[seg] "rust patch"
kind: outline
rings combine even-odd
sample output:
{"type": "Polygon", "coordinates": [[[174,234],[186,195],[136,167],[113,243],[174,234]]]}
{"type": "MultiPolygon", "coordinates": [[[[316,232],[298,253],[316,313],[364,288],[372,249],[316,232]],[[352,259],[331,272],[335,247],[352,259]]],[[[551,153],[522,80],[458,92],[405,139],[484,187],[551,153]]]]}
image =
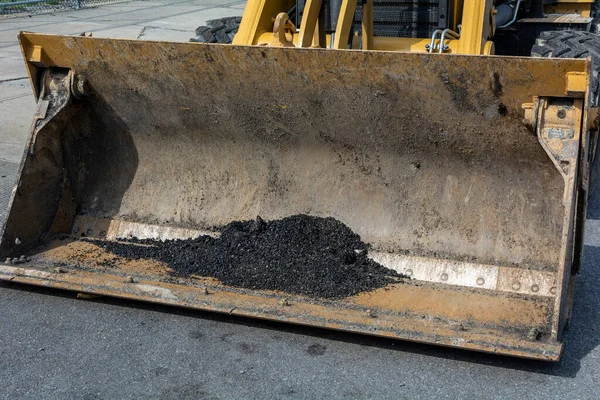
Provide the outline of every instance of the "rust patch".
{"type": "Polygon", "coordinates": [[[523,297],[503,295],[495,291],[483,292],[471,289],[458,287],[451,289],[445,285],[422,283],[405,284],[391,286],[371,292],[360,294],[353,299],[355,303],[368,308],[433,317],[442,318],[453,321],[464,321],[467,325],[471,323],[507,326],[525,326],[532,324],[542,326],[549,324],[552,312],[553,298],[533,297],[527,298],[523,297]]]}
{"type": "Polygon", "coordinates": [[[79,241],[55,240],[48,245],[47,249],[35,256],[33,260],[39,260],[44,262],[67,267],[88,270],[110,270],[122,273],[126,275],[138,275],[160,277],[164,277],[168,276],[170,269],[163,263],[157,261],[146,259],[142,259],[134,260],[116,256],[114,254],[107,252],[99,246],[85,241],[79,241]]]}
{"type": "MultiPolygon", "coordinates": [[[[406,315],[446,321],[452,327],[462,322],[464,326],[497,326],[527,329],[533,326],[546,333],[552,311],[553,299],[548,297],[526,296],[487,290],[483,291],[446,285],[407,281],[401,284],[393,284],[370,292],[366,292],[341,300],[327,300],[321,304],[328,304],[316,313],[325,319],[330,319],[335,313],[335,307],[339,304],[373,311],[374,315],[406,315]]],[[[159,281],[169,276],[170,269],[163,263],[147,259],[134,260],[117,257],[92,243],[80,241],[57,241],[50,242],[47,248],[34,257],[32,263],[41,261],[45,264],[60,265],[69,270],[100,271],[107,273],[116,273],[121,276],[136,276],[159,281]]],[[[225,286],[214,278],[198,276],[187,278],[176,278],[180,284],[192,287],[202,286],[207,288],[205,294],[207,298],[215,295],[221,290],[234,290],[244,297],[244,293],[258,292],[286,300],[286,304],[293,304],[296,310],[304,308],[305,301],[314,302],[322,302],[316,299],[296,300],[306,298],[279,291],[240,289],[225,286]]],[[[245,299],[252,304],[252,295],[245,299]]],[[[283,309],[282,303],[278,299],[277,304],[283,309]]]]}

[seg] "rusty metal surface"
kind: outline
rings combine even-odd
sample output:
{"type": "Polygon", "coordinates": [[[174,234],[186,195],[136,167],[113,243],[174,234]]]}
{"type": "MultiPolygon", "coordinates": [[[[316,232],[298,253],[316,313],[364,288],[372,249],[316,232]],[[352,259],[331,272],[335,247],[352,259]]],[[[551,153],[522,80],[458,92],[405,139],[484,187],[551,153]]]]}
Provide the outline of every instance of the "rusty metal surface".
{"type": "Polygon", "coordinates": [[[299,301],[309,305],[261,315],[263,296],[227,289],[219,302],[199,300],[190,281],[166,283],[156,265],[123,263],[124,273],[144,275],[148,283],[178,293],[175,300],[133,289],[91,261],[104,259],[100,253],[85,257],[65,244],[54,244],[54,252],[44,249],[46,264],[29,266],[32,272],[13,266],[3,266],[4,279],[220,311],[231,305],[246,315],[556,361],[560,353],[559,314],[564,313],[562,288],[568,284],[574,232],[575,177],[579,170],[577,151],[563,152],[554,160],[533,131],[523,123],[523,104],[540,97],[566,97],[567,73],[587,73],[587,61],[272,48],[153,42],[27,34],[21,34],[22,47],[35,85],[43,81],[40,99],[49,101],[48,108],[33,127],[28,153],[22,165],[20,190],[15,193],[0,243],[0,256],[41,255],[38,245],[56,233],[72,233],[76,219],[89,218],[92,232],[108,237],[116,232],[144,232],[154,238],[187,237],[236,220],[260,217],[274,219],[300,213],[340,219],[382,254],[426,257],[440,279],[425,279],[362,295],[348,302],[299,301]],[[475,284],[454,287],[443,282],[453,265],[466,266],[475,284]],[[63,263],[75,269],[58,277],[35,271],[63,263]],[[479,264],[490,266],[496,287],[485,287],[488,277],[475,275],[479,264]],[[86,95],[68,96],[74,82],[86,81],[86,95]],[[365,317],[366,310],[376,310],[382,318],[365,317]],[[515,288],[516,278],[529,288],[515,288]]]}
{"type": "Polygon", "coordinates": [[[81,154],[93,143],[99,150],[82,158],[67,160],[70,170],[84,170],[94,180],[72,184],[82,213],[146,222],[208,227],[257,216],[276,218],[298,213],[337,217],[377,248],[441,254],[458,258],[474,258],[482,262],[556,270],[561,240],[563,180],[532,134],[521,122],[521,104],[532,100],[534,95],[563,95],[566,71],[585,71],[585,61],[515,59],[480,57],[439,57],[408,54],[267,49],[227,46],[189,45],[36,35],[23,37],[24,43],[34,36],[47,58],[87,76],[93,93],[68,128],[69,153],[81,154]],[[467,74],[466,64],[474,66],[467,74]]]}
{"type": "Polygon", "coordinates": [[[79,241],[62,240],[53,242],[43,249],[39,249],[30,261],[13,265],[0,264],[0,279],[71,290],[208,310],[246,316],[403,339],[546,360],[557,360],[563,346],[548,335],[531,338],[531,329],[542,329],[547,324],[553,302],[551,298],[542,299],[530,296],[501,296],[490,292],[457,290],[441,285],[414,284],[409,281],[337,301],[320,300],[270,291],[254,291],[223,286],[213,279],[200,278],[192,279],[170,277],[166,266],[150,260],[129,260],[117,258],[96,245],[79,241]]]}

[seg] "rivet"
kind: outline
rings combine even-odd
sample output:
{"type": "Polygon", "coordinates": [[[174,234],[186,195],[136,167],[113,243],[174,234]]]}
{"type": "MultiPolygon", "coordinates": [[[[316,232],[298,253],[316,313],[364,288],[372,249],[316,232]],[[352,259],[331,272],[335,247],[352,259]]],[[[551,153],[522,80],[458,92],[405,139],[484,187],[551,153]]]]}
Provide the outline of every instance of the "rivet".
{"type": "Polygon", "coordinates": [[[21,242],[20,238],[16,237],[18,238],[15,238],[15,243],[16,245],[20,245],[21,243],[21,242]]]}
{"type": "Polygon", "coordinates": [[[407,269],[405,272],[405,273],[408,277],[412,277],[413,273],[413,270],[411,269],[407,269]]]}
{"type": "Polygon", "coordinates": [[[550,289],[550,293],[554,295],[556,294],[557,290],[557,288],[555,287],[551,287],[550,289]]]}
{"type": "Polygon", "coordinates": [[[514,282],[512,285],[512,289],[515,290],[515,291],[520,289],[521,285],[519,282],[514,282]]]}
{"type": "Polygon", "coordinates": [[[128,276],[125,278],[125,282],[128,283],[132,283],[134,282],[134,278],[132,276],[128,276]]]}
{"type": "Polygon", "coordinates": [[[533,284],[531,288],[532,292],[536,293],[537,292],[539,291],[539,286],[537,284],[533,284]]]}
{"type": "Polygon", "coordinates": [[[441,280],[443,281],[447,281],[448,279],[448,274],[446,273],[442,273],[440,277],[441,280]]]}
{"type": "Polygon", "coordinates": [[[280,305],[284,306],[288,306],[290,305],[287,299],[283,299],[280,301],[280,305]]]}
{"type": "Polygon", "coordinates": [[[375,318],[375,312],[374,314],[373,310],[369,309],[365,311],[367,312],[366,313],[368,317],[375,318]]]}
{"type": "Polygon", "coordinates": [[[58,267],[54,269],[54,272],[57,273],[63,273],[67,272],[63,269],[64,268],[58,267]]]}
{"type": "Polygon", "coordinates": [[[476,283],[481,286],[481,284],[482,286],[485,282],[484,278],[481,277],[477,278],[477,279],[476,283]]]}

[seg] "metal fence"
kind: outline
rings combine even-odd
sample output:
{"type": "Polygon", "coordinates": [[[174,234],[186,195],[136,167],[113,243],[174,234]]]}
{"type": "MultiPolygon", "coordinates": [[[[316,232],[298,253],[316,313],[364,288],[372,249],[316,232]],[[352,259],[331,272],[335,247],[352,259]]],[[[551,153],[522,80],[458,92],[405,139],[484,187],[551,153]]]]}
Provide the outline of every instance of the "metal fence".
{"type": "Polygon", "coordinates": [[[0,15],[15,14],[25,13],[28,14],[36,14],[51,11],[71,9],[79,9],[87,6],[117,1],[120,0],[0,0],[0,15]]]}

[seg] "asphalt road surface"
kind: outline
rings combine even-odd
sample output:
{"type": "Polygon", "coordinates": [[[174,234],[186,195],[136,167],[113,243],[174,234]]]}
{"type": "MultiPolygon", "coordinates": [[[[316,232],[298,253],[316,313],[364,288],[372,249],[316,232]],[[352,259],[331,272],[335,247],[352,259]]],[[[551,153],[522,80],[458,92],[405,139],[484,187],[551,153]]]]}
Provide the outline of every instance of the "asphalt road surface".
{"type": "MultiPolygon", "coordinates": [[[[586,242],[582,272],[579,277],[572,323],[567,333],[565,355],[559,364],[549,364],[349,334],[265,322],[112,299],[76,300],[73,293],[47,290],[0,282],[0,398],[7,399],[155,399],[326,399],[384,399],[475,398],[598,399],[600,391],[600,335],[600,274],[598,262],[600,255],[600,196],[597,189],[592,195],[588,214],[586,242]]],[[[18,30],[70,33],[93,31],[95,36],[106,36],[187,41],[204,20],[225,15],[241,15],[244,3],[203,0],[186,1],[141,1],[112,4],[82,10],[37,16],[0,19],[0,219],[5,211],[7,196],[14,183],[16,166],[22,153],[26,132],[35,108],[15,39],[18,30]]]]}

